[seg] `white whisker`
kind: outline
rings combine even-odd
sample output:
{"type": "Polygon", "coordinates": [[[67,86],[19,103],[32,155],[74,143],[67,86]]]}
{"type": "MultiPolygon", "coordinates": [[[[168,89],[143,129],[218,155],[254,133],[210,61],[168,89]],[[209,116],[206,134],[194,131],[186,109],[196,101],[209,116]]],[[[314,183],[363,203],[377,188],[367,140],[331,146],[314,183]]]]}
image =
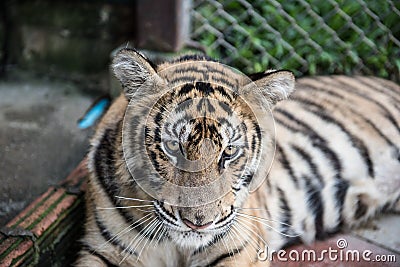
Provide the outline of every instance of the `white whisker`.
{"type": "MultiPolygon", "coordinates": [[[[141,233],[147,229],[148,229],[149,225],[150,225],[155,221],[158,219],[154,218],[148,223],[148,225],[136,234],[135,238],[133,240],[132,239],[128,245],[120,254],[125,253],[127,253],[126,254],[120,262],[119,264],[123,264],[121,263],[131,254],[135,247],[133,245],[135,241],[136,241],[139,236],[141,236],[141,233]]],[[[150,217],[149,219],[151,219],[150,217]]]]}
{"type": "Polygon", "coordinates": [[[119,196],[115,196],[115,198],[127,200],[130,200],[142,202],[147,202],[154,203],[155,201],[150,200],[146,200],[134,198],[119,196]]]}
{"type": "MultiPolygon", "coordinates": [[[[159,221],[155,218],[143,229],[139,233],[134,239],[133,241],[134,241],[131,247],[132,250],[138,247],[144,238],[146,238],[148,231],[159,221]],[[139,237],[139,239],[136,238],[139,237]]],[[[139,256],[138,255],[137,261],[139,260],[139,256]]]]}
{"type": "Polygon", "coordinates": [[[221,240],[223,244],[229,254],[229,256],[231,260],[232,262],[233,260],[232,256],[234,253],[232,251],[225,242],[225,239],[222,237],[220,237],[220,242],[221,240]]]}
{"type": "Polygon", "coordinates": [[[203,250],[206,254],[206,262],[209,262],[209,257],[208,246],[204,247],[203,246],[203,250]]]}
{"type": "Polygon", "coordinates": [[[106,210],[121,209],[138,208],[149,207],[153,207],[153,205],[135,205],[133,206],[124,206],[108,207],[96,207],[97,210],[106,210]]]}
{"type": "Polygon", "coordinates": [[[155,230],[158,227],[163,223],[157,220],[148,230],[145,234],[141,241],[136,245],[139,246],[142,241],[146,238],[146,240],[141,249],[138,255],[136,263],[137,262],[138,262],[141,255],[143,251],[150,239],[152,234],[155,230]]]}
{"type": "MultiPolygon", "coordinates": [[[[162,221],[161,223],[160,221],[157,227],[157,231],[154,233],[153,237],[154,237],[151,241],[148,246],[150,247],[152,242],[156,240],[157,234],[161,231],[159,230],[164,230],[163,225],[162,221]]],[[[156,242],[154,242],[154,247],[152,248],[155,248],[156,242]]]]}
{"type": "Polygon", "coordinates": [[[157,242],[158,244],[165,233],[166,233],[167,229],[163,227],[162,226],[163,230],[160,234],[158,238],[157,236],[157,242]]]}
{"type": "Polygon", "coordinates": [[[253,237],[251,232],[250,232],[246,229],[238,222],[236,225],[233,225],[238,233],[242,234],[243,236],[242,232],[247,233],[250,240],[249,242],[252,247],[257,251],[261,248],[259,248],[258,240],[253,237]],[[253,243],[254,241],[254,245],[253,243]]]}
{"type": "MultiPolygon", "coordinates": [[[[133,240],[131,240],[127,247],[120,253],[122,253],[127,251],[128,247],[130,247],[133,241],[139,236],[140,232],[142,232],[147,226],[145,228],[138,232],[133,240]]],[[[150,222],[154,221],[155,219],[156,218],[152,218],[150,215],[149,218],[148,217],[145,221],[144,219],[140,224],[135,225],[135,227],[136,227],[143,224],[144,223],[150,220],[151,220],[150,222]]]]}
{"type": "Polygon", "coordinates": [[[246,218],[247,220],[251,220],[262,224],[268,228],[281,235],[288,237],[297,237],[301,235],[299,234],[293,235],[287,234],[282,232],[270,225],[266,222],[260,219],[245,215],[241,214],[237,214],[243,218],[246,218]]]}
{"type": "Polygon", "coordinates": [[[277,220],[264,218],[253,215],[248,214],[244,213],[237,212],[237,214],[239,214],[251,217],[257,219],[262,220],[266,222],[272,222],[276,223],[290,227],[292,227],[292,225],[282,222],[277,220]]]}
{"type": "Polygon", "coordinates": [[[261,233],[258,233],[252,229],[252,226],[254,226],[254,223],[251,221],[247,221],[242,218],[238,217],[238,223],[239,221],[239,220],[244,223],[248,226],[249,226],[248,228],[247,228],[243,226],[242,227],[243,230],[252,232],[253,233],[259,237],[257,238],[260,238],[264,244],[268,246],[268,242],[259,234],[261,233]],[[250,223],[250,226],[249,225],[248,223],[250,223]]]}
{"type": "Polygon", "coordinates": [[[118,238],[122,235],[129,232],[134,229],[139,222],[144,220],[148,217],[152,215],[150,214],[148,214],[139,219],[134,222],[120,231],[115,235],[111,238],[102,244],[99,248],[99,249],[103,248],[106,244],[111,242],[118,238]]]}
{"type": "Polygon", "coordinates": [[[232,225],[232,228],[231,228],[233,232],[234,233],[241,244],[243,248],[246,252],[251,262],[252,258],[249,253],[247,249],[247,247],[245,247],[245,243],[243,241],[244,239],[247,243],[248,242],[245,237],[243,237],[242,233],[239,231],[238,230],[235,225],[232,225]]]}
{"type": "Polygon", "coordinates": [[[236,210],[265,210],[262,208],[238,208],[240,207],[236,208],[236,210]]]}
{"type": "Polygon", "coordinates": [[[144,213],[152,213],[156,211],[155,209],[145,210],[138,208],[137,209],[137,210],[142,211],[144,213]]]}
{"type": "MultiPolygon", "coordinates": [[[[239,250],[236,243],[234,239],[231,235],[230,226],[227,232],[228,235],[230,239],[231,239],[233,244],[236,249],[237,252],[239,252],[239,250]]],[[[234,249],[232,249],[232,252],[233,258],[235,262],[235,266],[239,266],[237,264],[236,256],[234,252],[234,249]]]]}

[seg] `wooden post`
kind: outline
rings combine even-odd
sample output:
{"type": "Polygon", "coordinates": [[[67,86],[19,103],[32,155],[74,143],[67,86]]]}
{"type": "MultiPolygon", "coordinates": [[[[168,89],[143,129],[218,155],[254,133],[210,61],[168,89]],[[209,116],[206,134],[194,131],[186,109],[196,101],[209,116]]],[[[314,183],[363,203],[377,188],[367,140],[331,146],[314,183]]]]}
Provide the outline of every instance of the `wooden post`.
{"type": "Polygon", "coordinates": [[[190,12],[191,0],[152,0],[140,1],[136,1],[136,15],[136,42],[135,46],[139,48],[151,49],[159,51],[170,52],[175,52],[181,49],[185,43],[189,38],[190,12]]]}

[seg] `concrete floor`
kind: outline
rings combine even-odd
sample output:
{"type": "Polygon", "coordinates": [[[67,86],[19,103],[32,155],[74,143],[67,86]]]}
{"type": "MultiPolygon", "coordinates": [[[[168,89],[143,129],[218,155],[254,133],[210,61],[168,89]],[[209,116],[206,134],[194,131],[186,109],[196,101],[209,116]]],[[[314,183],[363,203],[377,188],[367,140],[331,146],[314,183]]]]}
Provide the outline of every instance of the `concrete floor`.
{"type": "Polygon", "coordinates": [[[76,123],[93,101],[94,97],[82,93],[82,90],[72,83],[63,81],[54,81],[43,78],[24,78],[11,81],[0,81],[0,228],[12,218],[29,203],[45,191],[49,185],[54,185],[66,177],[71,170],[78,164],[85,154],[88,148],[88,138],[93,130],[81,130],[77,128],[76,123]]]}

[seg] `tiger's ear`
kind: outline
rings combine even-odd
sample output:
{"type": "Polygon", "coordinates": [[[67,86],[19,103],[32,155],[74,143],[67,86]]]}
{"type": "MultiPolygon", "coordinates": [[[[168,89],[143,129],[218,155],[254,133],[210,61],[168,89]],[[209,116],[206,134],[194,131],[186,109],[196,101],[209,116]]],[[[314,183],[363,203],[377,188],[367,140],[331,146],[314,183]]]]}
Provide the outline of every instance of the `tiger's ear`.
{"type": "Polygon", "coordinates": [[[112,66],[113,71],[118,80],[120,81],[123,87],[125,95],[128,99],[151,77],[156,74],[156,70],[154,69],[151,62],[141,54],[135,50],[126,48],[120,50],[113,59],[112,66]]]}
{"type": "Polygon", "coordinates": [[[268,100],[273,105],[282,100],[287,99],[290,94],[295,90],[295,78],[293,73],[289,71],[283,70],[270,70],[265,72],[253,74],[249,76],[254,83],[261,89],[262,93],[268,100]]]}

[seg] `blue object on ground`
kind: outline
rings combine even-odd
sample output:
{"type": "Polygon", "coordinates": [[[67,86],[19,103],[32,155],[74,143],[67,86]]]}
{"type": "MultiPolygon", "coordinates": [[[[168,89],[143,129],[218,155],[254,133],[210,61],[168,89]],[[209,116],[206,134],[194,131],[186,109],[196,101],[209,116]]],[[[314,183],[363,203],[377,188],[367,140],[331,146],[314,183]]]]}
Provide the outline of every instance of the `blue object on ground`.
{"type": "Polygon", "coordinates": [[[105,96],[100,98],[92,104],[92,106],[87,110],[85,114],[78,122],[78,127],[81,129],[85,129],[90,127],[94,125],[98,119],[102,117],[102,116],[106,111],[109,106],[111,101],[109,96],[105,96]]]}

